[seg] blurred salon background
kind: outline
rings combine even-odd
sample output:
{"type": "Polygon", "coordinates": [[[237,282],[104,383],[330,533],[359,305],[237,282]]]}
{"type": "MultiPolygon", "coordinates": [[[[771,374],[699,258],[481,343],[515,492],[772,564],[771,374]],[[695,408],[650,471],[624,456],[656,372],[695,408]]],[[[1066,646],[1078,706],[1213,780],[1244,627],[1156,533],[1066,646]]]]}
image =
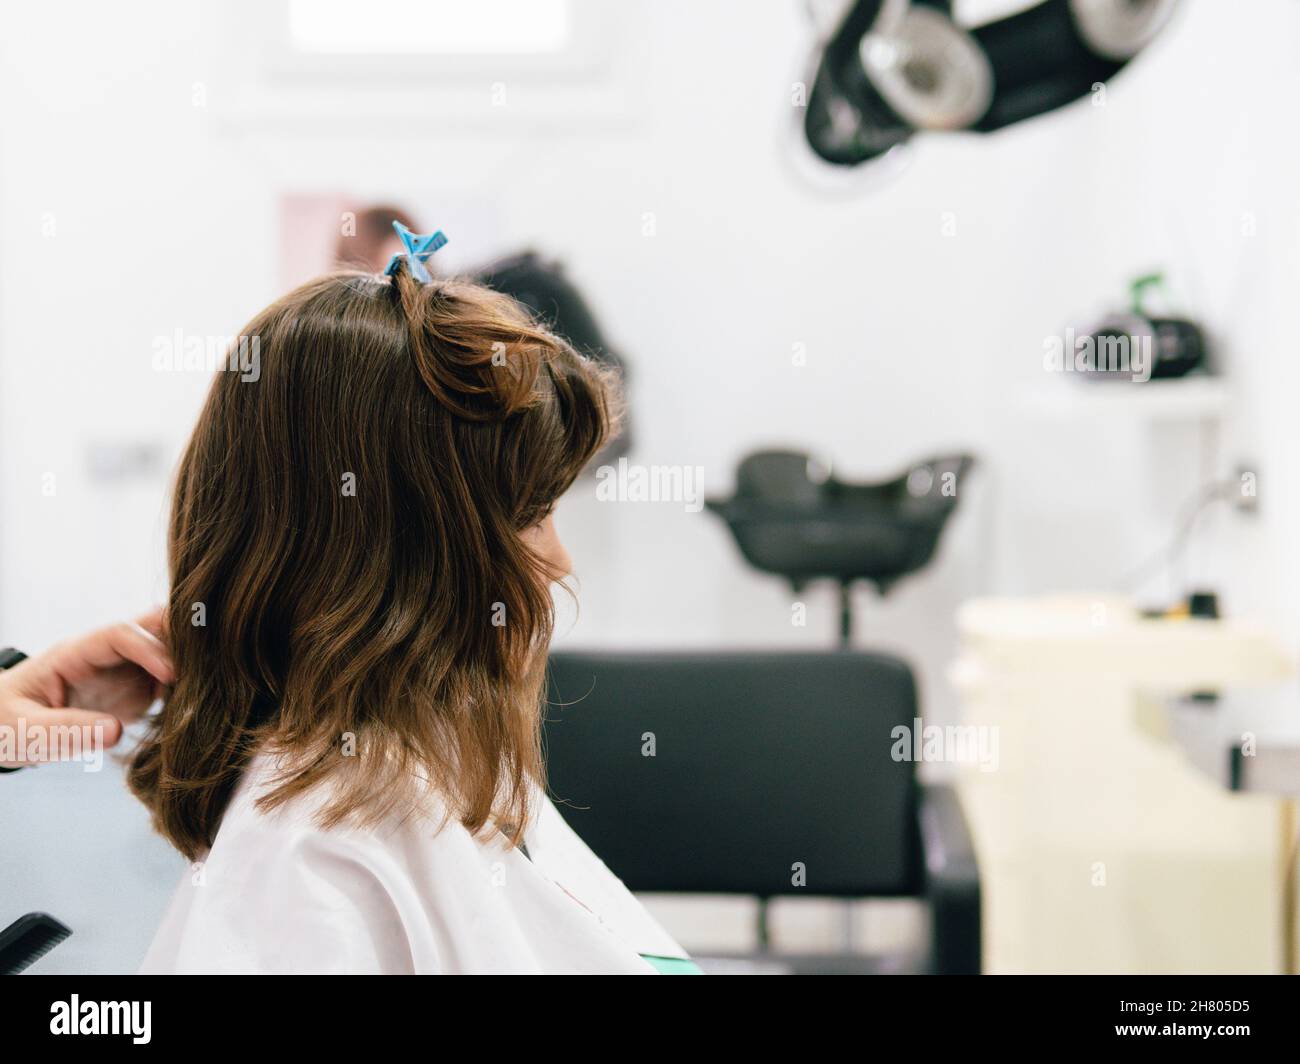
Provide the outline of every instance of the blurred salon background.
{"type": "MultiPolygon", "coordinates": [[[[931,965],[991,971],[1281,971],[1295,966],[1293,791],[1300,780],[1300,694],[1292,676],[1300,621],[1300,427],[1294,329],[1300,278],[1299,6],[1289,0],[1109,5],[1151,15],[1137,28],[1103,4],[958,0],[946,28],[926,21],[948,5],[729,0],[215,1],[8,3],[0,16],[0,641],[32,651],[165,598],[165,531],[171,474],[212,377],[179,354],[233,335],[278,293],[343,259],[378,270],[397,247],[370,226],[387,215],[450,238],[433,265],[498,282],[627,375],[630,436],[564,499],[556,519],[575,561],[579,608],[557,599],[568,696],[604,667],[700,694],[675,652],[719,655],[704,708],[770,753],[774,788],[742,804],[758,842],[797,814],[817,819],[826,858],[782,850],[746,884],[753,852],[711,852],[678,878],[640,879],[610,842],[595,847],[692,951],[782,968],[781,954],[881,959],[920,951],[931,965]],[[1056,344],[1106,335],[1152,354],[1149,375],[1051,359],[1056,344]],[[779,699],[751,729],[745,672],[778,651],[809,670],[771,679],[779,699]],[[925,810],[970,846],[969,863],[935,879],[925,810]],[[818,766],[862,741],[866,783],[818,766]],[[871,670],[898,664],[915,680],[915,704],[871,670]],[[926,806],[926,787],[952,782],[959,806],[926,806]],[[894,726],[917,721],[910,754],[897,755],[894,726]],[[953,752],[962,733],[997,762],[953,752]],[[846,653],[865,655],[861,672],[835,673],[846,653]],[[928,758],[920,723],[941,729],[928,758]]],[[[0,926],[31,909],[53,912],[75,931],[36,971],[134,971],[182,870],[112,768],[94,775],[70,764],[21,773],[0,783],[0,926]]],[[[683,823],[637,803],[617,807],[625,837],[662,855],[683,823]]],[[[694,767],[701,788],[744,777],[710,755],[694,767]]],[[[641,706],[670,744],[672,706],[641,706]]],[[[556,787],[583,806],[583,774],[570,771],[556,787]]]]}

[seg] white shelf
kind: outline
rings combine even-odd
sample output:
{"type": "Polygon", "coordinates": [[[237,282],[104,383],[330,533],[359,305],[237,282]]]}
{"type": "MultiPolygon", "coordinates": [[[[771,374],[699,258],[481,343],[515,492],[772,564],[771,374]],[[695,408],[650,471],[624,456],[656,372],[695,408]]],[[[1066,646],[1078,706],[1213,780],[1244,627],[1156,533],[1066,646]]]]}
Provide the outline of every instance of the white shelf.
{"type": "Polygon", "coordinates": [[[1046,418],[1122,416],[1150,420],[1200,420],[1221,418],[1226,412],[1232,396],[1223,378],[1207,375],[1195,375],[1182,378],[1141,382],[1081,379],[1062,374],[1047,382],[1026,389],[1017,404],[1024,412],[1046,418]]]}

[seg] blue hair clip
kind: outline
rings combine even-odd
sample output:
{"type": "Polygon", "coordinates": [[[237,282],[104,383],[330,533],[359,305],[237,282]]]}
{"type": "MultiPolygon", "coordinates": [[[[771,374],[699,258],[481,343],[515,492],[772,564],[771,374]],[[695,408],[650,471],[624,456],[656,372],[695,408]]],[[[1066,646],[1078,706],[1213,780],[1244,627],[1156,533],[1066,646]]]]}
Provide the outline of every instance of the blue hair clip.
{"type": "Polygon", "coordinates": [[[449,241],[441,230],[428,235],[417,235],[396,219],[392,224],[404,246],[406,251],[393,255],[383,273],[387,276],[392,276],[403,259],[407,260],[413,277],[421,283],[431,282],[431,276],[423,263],[432,255],[449,241]]]}

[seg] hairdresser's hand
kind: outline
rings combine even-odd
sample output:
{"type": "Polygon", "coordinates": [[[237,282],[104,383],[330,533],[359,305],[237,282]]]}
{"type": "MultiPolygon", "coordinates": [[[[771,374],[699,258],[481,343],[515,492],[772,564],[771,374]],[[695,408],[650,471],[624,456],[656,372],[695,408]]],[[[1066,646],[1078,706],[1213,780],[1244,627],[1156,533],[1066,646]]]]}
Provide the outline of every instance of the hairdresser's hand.
{"type": "Polygon", "coordinates": [[[112,746],[120,740],[124,723],[137,719],[174,679],[172,665],[163,641],[162,611],[156,611],[131,623],[124,622],[69,641],[0,673],[0,766],[8,768],[57,759],[69,744],[57,740],[69,728],[81,728],[81,735],[99,748],[112,746]]]}

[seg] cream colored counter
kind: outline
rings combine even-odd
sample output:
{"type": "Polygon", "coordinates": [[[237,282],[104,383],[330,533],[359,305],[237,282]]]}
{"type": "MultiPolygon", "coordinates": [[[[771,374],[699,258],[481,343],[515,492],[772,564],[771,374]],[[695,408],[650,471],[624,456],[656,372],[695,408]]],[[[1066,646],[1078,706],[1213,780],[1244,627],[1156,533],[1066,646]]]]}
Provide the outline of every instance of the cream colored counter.
{"type": "Polygon", "coordinates": [[[1294,655],[1267,631],[1239,623],[1195,620],[1145,621],[1122,598],[1087,597],[973,601],[959,612],[962,652],[951,673],[964,707],[963,723],[997,728],[999,757],[995,771],[964,765],[959,784],[979,854],[984,890],[986,972],[1274,972],[1282,967],[1282,801],[1273,797],[1229,793],[1195,768],[1177,745],[1139,722],[1153,703],[1143,696],[1283,683],[1295,674],[1294,655]]]}

